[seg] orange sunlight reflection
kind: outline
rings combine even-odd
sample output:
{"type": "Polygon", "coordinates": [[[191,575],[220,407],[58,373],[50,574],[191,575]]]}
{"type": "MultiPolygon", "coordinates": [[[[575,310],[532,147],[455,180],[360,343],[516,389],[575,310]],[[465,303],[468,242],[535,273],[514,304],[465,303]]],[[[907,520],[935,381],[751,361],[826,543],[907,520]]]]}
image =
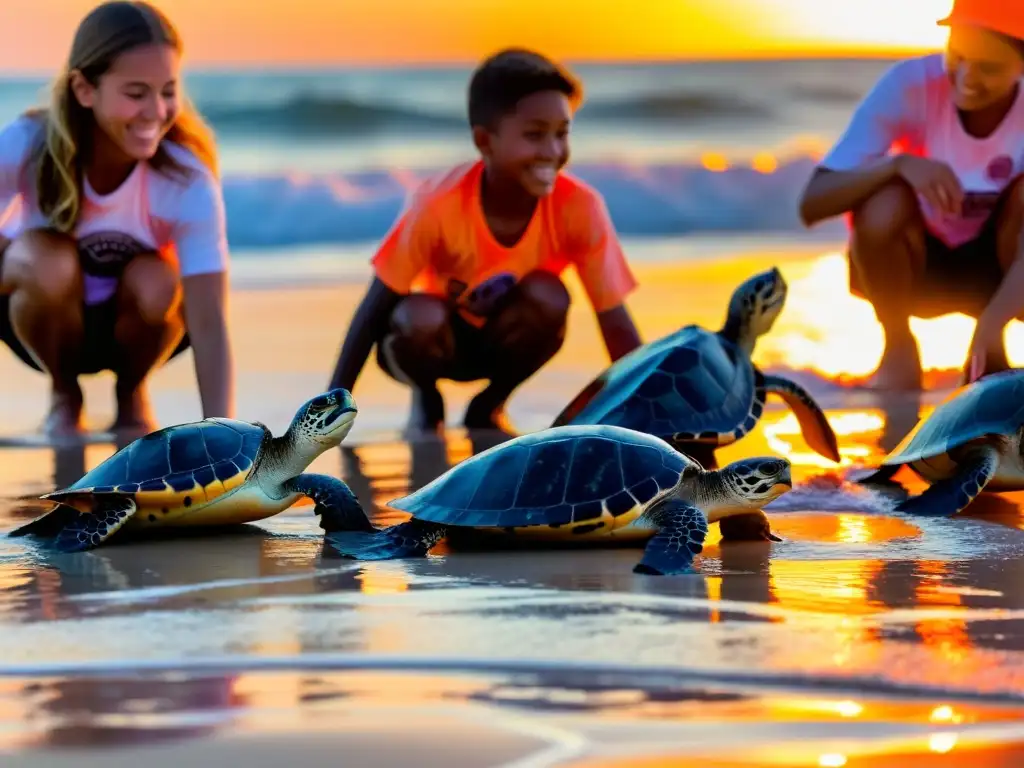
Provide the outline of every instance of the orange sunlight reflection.
{"type": "MultiPolygon", "coordinates": [[[[784,365],[793,368],[814,370],[832,379],[861,380],[873,373],[882,355],[883,336],[869,303],[851,295],[848,289],[848,263],[843,253],[829,253],[813,260],[785,265],[784,269],[790,288],[786,306],[772,332],[759,340],[755,356],[762,365],[784,365]]],[[[963,365],[975,323],[973,319],[961,314],[951,314],[928,320],[911,318],[911,328],[920,345],[923,365],[926,370],[959,370],[963,365]]],[[[1014,320],[1006,331],[1007,350],[1011,363],[1018,366],[1024,364],[1024,324],[1014,320]]]]}
{"type": "MultiPolygon", "coordinates": [[[[915,630],[927,648],[935,654],[939,663],[949,666],[958,666],[971,661],[973,644],[967,630],[967,622],[959,618],[947,617],[938,619],[931,618],[920,621],[915,626],[915,630]]],[[[916,603],[923,607],[940,607],[951,609],[962,607],[961,595],[945,591],[937,591],[934,587],[947,577],[948,565],[941,562],[922,561],[917,565],[924,578],[916,584],[915,595],[916,603]]],[[[952,720],[952,710],[939,709],[932,715],[935,720],[952,720]]]]}
{"type": "MultiPolygon", "coordinates": [[[[880,411],[873,409],[841,412],[829,411],[827,416],[838,438],[841,459],[840,466],[863,464],[879,453],[878,438],[885,426],[885,421],[880,411]]],[[[797,464],[835,470],[837,464],[809,449],[804,442],[796,416],[788,410],[766,415],[763,419],[766,442],[771,451],[782,455],[797,464]]]]}

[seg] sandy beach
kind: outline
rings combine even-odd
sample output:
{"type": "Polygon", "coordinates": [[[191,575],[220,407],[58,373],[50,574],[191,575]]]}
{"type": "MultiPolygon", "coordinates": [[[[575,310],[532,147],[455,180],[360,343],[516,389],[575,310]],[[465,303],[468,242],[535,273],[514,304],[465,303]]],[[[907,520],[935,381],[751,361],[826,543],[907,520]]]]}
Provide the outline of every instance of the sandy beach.
{"type": "MultiPolygon", "coordinates": [[[[719,453],[719,461],[774,452],[793,460],[797,487],[768,510],[783,543],[721,545],[715,527],[693,576],[657,578],[632,574],[637,549],[566,552],[460,552],[441,545],[425,560],[359,564],[331,557],[305,504],[238,532],[108,547],[78,556],[49,556],[22,540],[0,539],[0,748],[5,766],[214,764],[220,758],[252,765],[711,766],[1010,766],[1024,759],[1024,517],[1020,494],[986,495],[955,520],[906,519],[845,479],[851,468],[881,457],[948,390],[970,335],[970,322],[954,316],[916,325],[932,389],[920,398],[883,398],[855,386],[877,363],[881,338],[867,305],[847,296],[844,263],[836,245],[813,240],[713,241],[715,258],[686,260],[658,241],[627,245],[646,250],[631,308],[648,341],[690,321],[718,327],[732,289],[749,274],[778,263],[791,288],[787,307],[755,358],[769,369],[788,369],[819,396],[842,442],[840,467],[809,452],[790,413],[775,401],[753,434],[719,453]]],[[[297,406],[322,388],[368,272],[285,285],[287,260],[260,257],[238,265],[231,309],[238,368],[239,415],[283,431],[297,406]]],[[[457,426],[475,386],[446,384],[451,430],[443,444],[401,442],[408,393],[381,374],[371,358],[354,392],[361,412],[344,449],[318,458],[312,470],[343,476],[383,523],[402,517],[383,505],[471,454],[473,443],[457,426]]],[[[47,405],[45,381],[5,353],[0,358],[6,396],[0,404],[0,532],[40,513],[33,496],[73,481],[114,449],[101,434],[89,446],[54,449],[31,437],[47,405]]],[[[522,432],[542,428],[606,362],[595,321],[575,280],[568,341],[555,359],[513,396],[510,418],[522,432]]],[[[155,410],[164,425],[199,417],[188,353],[154,375],[155,410]]],[[[87,421],[98,428],[113,418],[111,380],[102,375],[86,382],[87,421]]],[[[1024,363],[1024,339],[1017,324],[1010,331],[1012,360],[1024,363]]],[[[921,483],[901,474],[911,491],[921,483]]]]}

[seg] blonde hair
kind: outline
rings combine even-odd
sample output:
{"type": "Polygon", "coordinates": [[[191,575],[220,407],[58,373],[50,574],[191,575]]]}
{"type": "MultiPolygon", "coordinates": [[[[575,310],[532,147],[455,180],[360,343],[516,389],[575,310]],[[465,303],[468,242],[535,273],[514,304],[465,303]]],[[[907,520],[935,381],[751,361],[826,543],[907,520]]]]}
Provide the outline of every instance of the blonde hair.
{"type": "MultiPolygon", "coordinates": [[[[89,13],[78,26],[65,67],[52,84],[49,107],[30,111],[29,115],[44,122],[44,138],[36,153],[36,187],[40,209],[54,229],[69,234],[76,225],[81,209],[83,162],[90,149],[94,121],[90,110],[81,106],[71,88],[71,73],[77,70],[93,87],[120,55],[131,49],[148,44],[166,44],[181,52],[182,44],[178,32],[164,14],[146,2],[115,1],[102,4],[89,13]]],[[[187,148],[216,176],[219,172],[213,133],[183,93],[179,97],[179,112],[164,139],[187,148]]],[[[189,171],[173,159],[162,142],[157,151],[148,161],[154,168],[184,174],[189,171]]]]}

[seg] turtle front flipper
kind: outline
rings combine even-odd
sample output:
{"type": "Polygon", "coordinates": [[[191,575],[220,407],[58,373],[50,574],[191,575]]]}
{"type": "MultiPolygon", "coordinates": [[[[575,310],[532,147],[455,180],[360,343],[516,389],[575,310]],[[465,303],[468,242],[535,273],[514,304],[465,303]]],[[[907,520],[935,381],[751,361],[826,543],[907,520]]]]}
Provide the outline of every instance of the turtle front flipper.
{"type": "Polygon", "coordinates": [[[936,482],[919,495],[900,502],[896,505],[897,511],[909,514],[936,516],[956,514],[965,508],[985,487],[994,475],[998,467],[1001,457],[999,450],[990,444],[969,451],[959,463],[959,471],[952,477],[936,482]]]}
{"type": "Polygon", "coordinates": [[[824,412],[809,393],[796,382],[777,375],[765,375],[765,388],[768,393],[775,394],[782,398],[797,418],[803,436],[808,445],[817,453],[837,463],[841,461],[837,438],[824,412]]]}
{"type": "Polygon", "coordinates": [[[707,518],[701,510],[676,496],[658,504],[644,515],[659,529],[657,534],[649,540],[641,560],[633,569],[636,573],[656,575],[672,575],[690,572],[694,557],[701,552],[708,532],[707,518]]]}
{"type": "Polygon", "coordinates": [[[772,533],[769,520],[766,514],[760,511],[724,517],[719,521],[722,542],[757,541],[765,541],[782,542],[783,539],[772,533]]]}
{"type": "Polygon", "coordinates": [[[285,481],[284,486],[287,492],[304,494],[315,502],[314,513],[320,516],[320,526],[325,532],[348,531],[374,532],[378,530],[372,525],[355,494],[345,482],[337,478],[322,474],[304,473],[285,481]]]}
{"type": "Polygon", "coordinates": [[[446,526],[439,524],[415,519],[371,533],[348,531],[330,532],[325,535],[325,541],[335,553],[343,557],[360,560],[379,560],[422,557],[446,535],[446,526]]]}
{"type": "Polygon", "coordinates": [[[133,498],[129,496],[116,495],[104,496],[96,496],[93,510],[89,512],[79,512],[57,535],[53,542],[53,547],[59,551],[67,553],[79,552],[95,548],[107,540],[123,526],[136,512],[137,506],[133,498]]]}

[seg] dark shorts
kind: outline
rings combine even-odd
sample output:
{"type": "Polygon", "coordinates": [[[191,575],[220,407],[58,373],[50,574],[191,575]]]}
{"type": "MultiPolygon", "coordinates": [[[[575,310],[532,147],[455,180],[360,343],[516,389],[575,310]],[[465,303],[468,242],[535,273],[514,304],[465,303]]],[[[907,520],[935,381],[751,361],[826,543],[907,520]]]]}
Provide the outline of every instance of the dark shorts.
{"type": "MultiPolygon", "coordinates": [[[[496,346],[487,333],[486,327],[478,328],[467,321],[457,312],[453,311],[450,315],[450,322],[454,343],[454,358],[443,372],[441,377],[460,382],[470,382],[489,378],[494,368],[494,357],[496,346]]],[[[386,341],[382,338],[376,343],[376,358],[379,366],[391,378],[401,380],[400,373],[394,370],[388,360],[384,348],[386,341]]]]}
{"type": "MultiPolygon", "coordinates": [[[[991,214],[977,237],[952,248],[928,231],[925,236],[925,270],[909,299],[911,315],[922,318],[932,318],[959,311],[974,318],[983,311],[1001,284],[1003,273],[997,257],[996,242],[998,209],[991,214]]],[[[866,298],[859,283],[859,277],[851,264],[849,286],[851,293],[860,298],[866,298]]]]}
{"type": "MultiPolygon", "coordinates": [[[[116,318],[116,299],[111,299],[96,305],[83,305],[84,331],[82,366],[81,374],[91,374],[106,370],[115,370],[117,359],[117,351],[114,340],[114,329],[116,318]]],[[[27,365],[38,371],[42,370],[18,339],[11,324],[9,307],[10,295],[0,295],[0,339],[27,365]]],[[[187,332],[170,357],[178,355],[191,345],[187,332]]]]}

